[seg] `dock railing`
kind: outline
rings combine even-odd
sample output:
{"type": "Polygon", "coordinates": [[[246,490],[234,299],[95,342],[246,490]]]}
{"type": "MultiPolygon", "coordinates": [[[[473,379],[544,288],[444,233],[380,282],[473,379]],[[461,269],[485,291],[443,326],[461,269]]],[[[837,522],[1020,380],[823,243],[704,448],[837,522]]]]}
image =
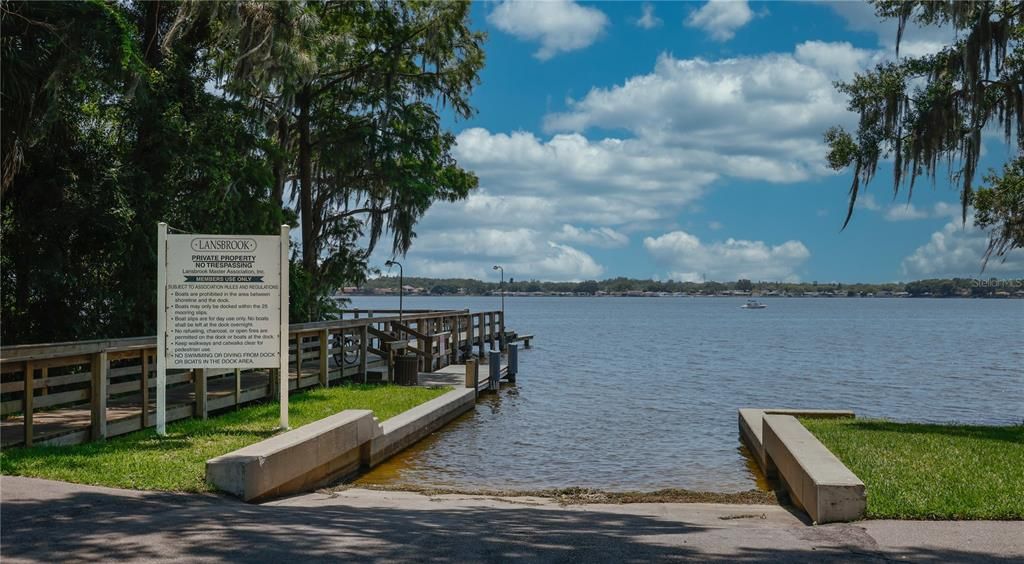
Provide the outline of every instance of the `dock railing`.
{"type": "MultiPolygon", "coordinates": [[[[155,424],[156,336],[57,343],[19,345],[0,348],[0,437],[3,446],[43,444],[74,444],[128,433],[155,424]]],[[[437,310],[404,310],[400,320],[397,310],[357,310],[345,310],[353,318],[290,325],[289,338],[289,391],[325,386],[345,380],[360,382],[376,379],[393,382],[395,354],[400,349],[417,354],[420,372],[430,372],[463,361],[473,353],[483,359],[486,345],[497,350],[505,326],[501,311],[437,310]]],[[[167,370],[167,422],[190,417],[206,418],[210,413],[266,398],[277,398],[279,370],[214,369],[167,370]]]]}

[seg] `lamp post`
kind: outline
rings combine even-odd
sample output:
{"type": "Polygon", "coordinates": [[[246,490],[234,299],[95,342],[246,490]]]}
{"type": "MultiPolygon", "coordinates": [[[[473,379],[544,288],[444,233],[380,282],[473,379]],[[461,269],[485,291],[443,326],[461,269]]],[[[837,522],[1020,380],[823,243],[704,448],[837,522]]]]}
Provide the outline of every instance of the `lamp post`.
{"type": "Polygon", "coordinates": [[[389,260],[385,262],[385,266],[391,267],[397,265],[400,270],[400,296],[399,319],[399,324],[403,323],[403,312],[404,310],[403,305],[404,283],[404,276],[403,267],[401,263],[393,260],[389,260]]]}
{"type": "Polygon", "coordinates": [[[494,265],[492,269],[495,270],[499,270],[501,275],[500,291],[501,299],[501,315],[502,333],[499,339],[499,348],[503,350],[504,348],[504,341],[505,337],[504,333],[505,317],[504,292],[504,271],[502,266],[498,265],[494,265]]]}

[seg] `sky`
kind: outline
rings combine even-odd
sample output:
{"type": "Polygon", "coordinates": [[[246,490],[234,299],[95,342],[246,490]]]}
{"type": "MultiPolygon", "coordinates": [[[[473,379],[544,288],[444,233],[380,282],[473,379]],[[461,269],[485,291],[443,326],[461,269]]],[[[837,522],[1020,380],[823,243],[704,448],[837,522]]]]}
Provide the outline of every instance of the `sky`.
{"type": "MultiPolygon", "coordinates": [[[[552,0],[540,2],[484,2],[473,4],[473,27],[487,33],[486,65],[471,100],[479,112],[467,121],[446,117],[446,126],[457,135],[456,161],[479,177],[480,187],[464,202],[435,204],[416,228],[418,236],[403,262],[406,276],[498,278],[491,266],[501,264],[512,279],[579,280],[624,276],[643,279],[886,282],[942,277],[978,277],[987,236],[969,222],[963,225],[957,191],[942,174],[935,184],[919,182],[911,200],[892,192],[891,163],[881,163],[880,172],[859,201],[851,225],[842,231],[852,173],[827,168],[822,133],[833,124],[856,130],[856,117],[832,85],[895,55],[895,24],[878,22],[870,6],[857,2],[579,2],[552,0]]],[[[900,54],[932,53],[953,36],[947,30],[909,28],[900,54]]],[[[1017,250],[1004,262],[990,261],[983,277],[1024,278],[1024,252],[1017,250]]],[[[987,135],[981,169],[1000,168],[1013,151],[998,135],[987,135]]],[[[371,262],[379,267],[390,256],[380,248],[371,262]]]]}

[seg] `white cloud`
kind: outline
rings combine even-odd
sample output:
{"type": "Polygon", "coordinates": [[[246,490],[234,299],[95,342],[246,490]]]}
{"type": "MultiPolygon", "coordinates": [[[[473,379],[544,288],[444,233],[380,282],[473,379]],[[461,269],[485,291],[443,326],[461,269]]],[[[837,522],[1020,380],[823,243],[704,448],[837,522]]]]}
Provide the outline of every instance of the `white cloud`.
{"type": "Polygon", "coordinates": [[[645,2],[642,7],[642,16],[635,21],[635,25],[644,29],[652,29],[659,26],[663,23],[662,19],[654,15],[654,5],[648,2],[645,2]]]}
{"type": "Polygon", "coordinates": [[[916,207],[910,203],[905,204],[895,204],[890,206],[886,211],[884,217],[888,221],[906,221],[924,219],[931,217],[931,215],[927,210],[923,210],[916,207]]]}
{"type": "Polygon", "coordinates": [[[493,276],[492,267],[496,262],[502,265],[507,276],[545,280],[581,280],[600,277],[606,270],[587,253],[569,245],[539,240],[540,234],[534,233],[523,239],[522,234],[508,233],[508,239],[503,241],[501,232],[488,233],[484,230],[470,230],[438,243],[419,241],[410,252],[406,264],[407,272],[422,276],[442,278],[465,277],[484,280],[493,276]],[[466,247],[448,246],[453,243],[452,239],[461,241],[466,247]],[[489,244],[496,244],[497,248],[488,248],[489,244]]]}
{"type": "Polygon", "coordinates": [[[555,235],[555,239],[564,242],[588,245],[605,248],[613,248],[625,246],[629,244],[629,237],[626,235],[609,227],[601,227],[586,229],[581,228],[568,224],[564,224],[560,232],[555,235]]]}
{"type": "Polygon", "coordinates": [[[918,207],[911,203],[892,203],[887,206],[880,205],[872,194],[863,194],[858,197],[856,207],[870,211],[881,212],[884,219],[893,222],[919,220],[933,218],[961,218],[961,206],[939,201],[930,209],[918,207]]]}
{"type": "MultiPolygon", "coordinates": [[[[982,274],[981,269],[983,256],[987,247],[988,238],[986,233],[974,226],[970,213],[965,225],[959,218],[951,220],[939,231],[933,233],[927,243],[919,247],[902,261],[902,268],[904,275],[914,278],[976,277],[982,274]]],[[[1024,251],[1018,249],[1007,254],[1006,261],[996,258],[989,260],[984,275],[1001,276],[1024,277],[1024,251]]]]}
{"type": "Polygon", "coordinates": [[[711,243],[702,243],[699,238],[684,231],[672,231],[655,238],[646,237],[643,245],[657,261],[665,265],[671,270],[670,277],[677,280],[697,281],[705,277],[710,280],[733,280],[741,278],[756,280],[798,280],[797,270],[810,256],[809,250],[799,241],[788,241],[779,245],[769,245],[761,241],[754,241],[730,239],[711,243]]]}
{"type": "Polygon", "coordinates": [[[723,226],[720,222],[716,221],[711,221],[708,223],[708,227],[712,230],[716,231],[721,229],[724,227],[723,226]]]}
{"type": "Polygon", "coordinates": [[[584,7],[568,0],[526,1],[506,0],[497,6],[487,17],[488,22],[500,29],[520,39],[540,42],[540,47],[533,55],[540,60],[548,60],[560,52],[568,52],[584,48],[595,42],[601,35],[609,20],[601,10],[591,7],[584,7]]]}
{"type": "Polygon", "coordinates": [[[491,193],[515,194],[517,198],[528,197],[545,202],[552,210],[544,213],[558,215],[562,220],[557,226],[567,222],[610,227],[618,225],[643,223],[671,216],[701,195],[706,186],[718,177],[718,171],[708,169],[707,162],[715,155],[705,152],[676,150],[654,147],[637,140],[605,139],[593,142],[579,134],[558,134],[545,141],[528,132],[492,133],[482,128],[471,128],[459,133],[455,155],[461,165],[477,173],[483,186],[491,193]]]}
{"type": "Polygon", "coordinates": [[[711,0],[703,6],[690,14],[685,23],[689,26],[703,29],[717,41],[727,41],[733,38],[736,30],[747,24],[755,16],[745,0],[711,0]]]}
{"type": "Polygon", "coordinates": [[[855,207],[862,208],[871,211],[878,211],[882,209],[882,207],[876,200],[872,194],[862,194],[857,197],[855,207]]]}
{"type": "Polygon", "coordinates": [[[962,213],[963,209],[961,204],[952,204],[945,202],[938,202],[934,206],[933,211],[934,217],[948,217],[957,219],[962,218],[962,213]]]}
{"type": "MultiPolygon", "coordinates": [[[[494,261],[536,269],[537,273],[519,270],[520,276],[587,277],[605,269],[586,251],[628,245],[629,235],[673,232],[681,212],[698,208],[698,201],[719,178],[738,178],[767,183],[799,182],[834,175],[825,165],[822,131],[837,123],[854,126],[854,117],[845,110],[846,100],[832,87],[832,81],[854,71],[856,64],[868,64],[874,55],[845,43],[806,42],[789,53],[772,53],[711,61],[659,56],[650,73],[631,77],[619,85],[593,89],[580,100],[570,100],[566,111],[545,116],[546,137],[523,131],[497,132],[471,127],[458,134],[454,155],[461,166],[478,174],[481,188],[464,202],[435,204],[417,228],[424,235],[415,241],[409,259],[440,266],[436,271],[486,276],[494,261]],[[591,138],[586,135],[588,128],[615,132],[591,138]]],[[[672,272],[734,277],[739,273],[780,279],[794,277],[801,260],[793,242],[773,247],[758,241],[728,241],[700,245],[702,249],[740,257],[766,254],[768,266],[734,261],[735,267],[670,265],[672,272]]]]}
{"type": "Polygon", "coordinates": [[[829,73],[838,78],[848,78],[881,58],[879,53],[855,48],[848,42],[837,42],[807,41],[796,46],[794,58],[802,63],[807,64],[819,70],[829,73]]]}
{"type": "MultiPolygon", "coordinates": [[[[898,22],[893,19],[883,21],[876,16],[874,6],[867,2],[838,1],[829,3],[836,12],[847,21],[848,30],[876,33],[879,46],[885,48],[885,55],[894,59],[898,22]]],[[[913,22],[908,22],[900,47],[900,55],[914,57],[936,53],[955,39],[955,31],[951,26],[939,27],[930,26],[922,27],[913,22]]]]}
{"type": "Polygon", "coordinates": [[[855,126],[854,116],[846,110],[846,98],[835,90],[832,81],[849,75],[857,61],[870,61],[871,55],[846,43],[828,44],[814,42],[799,45],[795,54],[769,54],[712,61],[700,59],[677,59],[667,54],[659,57],[652,73],[631,77],[622,84],[607,88],[594,88],[580,100],[569,100],[567,110],[545,116],[545,129],[550,132],[582,132],[592,128],[629,131],[637,141],[663,153],[671,149],[686,149],[710,156],[718,174],[774,182],[791,182],[835,174],[827,167],[822,132],[833,125],[855,126]]]}

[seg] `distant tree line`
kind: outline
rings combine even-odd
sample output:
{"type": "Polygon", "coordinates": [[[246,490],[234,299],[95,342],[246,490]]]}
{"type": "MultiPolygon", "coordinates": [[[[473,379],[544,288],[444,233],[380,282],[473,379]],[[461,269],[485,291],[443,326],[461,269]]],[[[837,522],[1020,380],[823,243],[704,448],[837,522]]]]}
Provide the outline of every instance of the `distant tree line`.
{"type": "Polygon", "coordinates": [[[2,175],[2,221],[0,225],[0,337],[4,344],[154,334],[156,319],[156,225],[160,221],[187,232],[275,234],[283,222],[302,232],[291,263],[291,320],[298,322],[329,317],[334,302],[326,297],[338,286],[361,283],[367,276],[366,256],[383,240],[398,255],[409,249],[417,222],[435,200],[462,200],[478,184],[475,175],[460,168],[451,154],[455,136],[441,126],[441,110],[459,119],[474,114],[469,98],[483,64],[483,34],[469,29],[469,3],[384,0],[263,2],[245,1],[90,0],[78,2],[5,2],[0,5],[2,175]]]}
{"type": "MultiPolygon", "coordinates": [[[[681,293],[710,295],[734,291],[760,293],[776,292],[790,294],[816,293],[846,296],[858,296],[905,292],[913,296],[953,297],[966,294],[979,297],[992,295],[996,292],[1024,290],[1024,281],[991,279],[985,280],[960,278],[919,280],[907,283],[902,282],[874,284],[863,283],[773,282],[742,279],[730,282],[696,282],[643,280],[619,277],[600,281],[565,282],[519,281],[511,279],[503,286],[506,292],[573,294],[580,295],[592,295],[602,292],[610,294],[632,292],[681,293]]],[[[461,278],[453,279],[438,279],[414,277],[404,277],[405,285],[421,289],[434,295],[454,295],[459,294],[482,295],[502,290],[500,283],[461,278]]],[[[368,280],[362,287],[371,290],[381,288],[398,289],[398,277],[380,277],[368,280]]]]}

